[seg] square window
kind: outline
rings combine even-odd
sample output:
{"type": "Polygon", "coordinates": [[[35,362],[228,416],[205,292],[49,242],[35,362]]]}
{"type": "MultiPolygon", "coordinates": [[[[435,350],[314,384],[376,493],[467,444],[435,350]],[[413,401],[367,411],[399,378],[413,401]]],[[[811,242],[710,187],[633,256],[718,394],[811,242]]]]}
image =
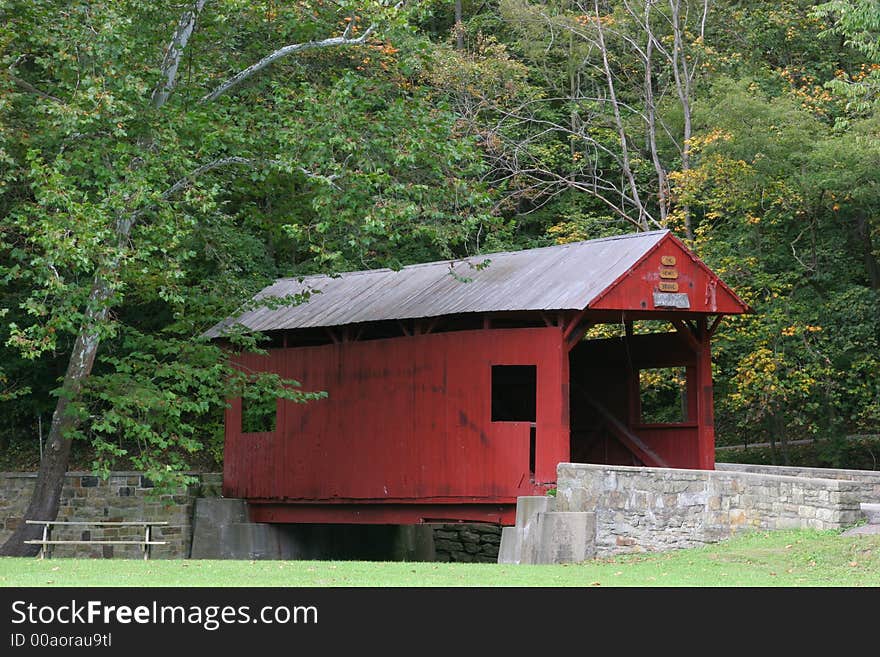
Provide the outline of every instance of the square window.
{"type": "Polygon", "coordinates": [[[685,423],[691,420],[689,413],[687,378],[687,371],[685,366],[667,368],[645,369],[639,371],[640,405],[640,422],[646,424],[666,424],[685,423]]]}
{"type": "Polygon", "coordinates": [[[241,433],[261,433],[274,432],[276,428],[277,406],[277,399],[273,398],[267,399],[253,399],[242,396],[241,405],[241,433]]]}
{"type": "Polygon", "coordinates": [[[537,374],[537,365],[494,365],[492,369],[492,387],[491,391],[492,407],[492,421],[536,422],[537,374]]]}

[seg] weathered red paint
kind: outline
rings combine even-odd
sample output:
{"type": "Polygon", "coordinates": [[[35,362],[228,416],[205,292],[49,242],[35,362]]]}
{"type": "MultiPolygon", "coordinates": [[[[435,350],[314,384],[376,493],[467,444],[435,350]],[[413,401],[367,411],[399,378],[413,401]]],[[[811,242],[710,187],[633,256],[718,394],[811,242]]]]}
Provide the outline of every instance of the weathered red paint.
{"type": "Polygon", "coordinates": [[[274,522],[409,524],[422,522],[477,521],[512,524],[517,496],[542,494],[555,483],[557,463],[571,461],[635,465],[651,459],[671,467],[713,469],[714,439],[709,315],[738,314],[750,310],[678,240],[669,234],[582,311],[523,311],[481,316],[463,315],[398,322],[399,336],[369,340],[370,324],[327,330],[332,343],[298,347],[297,339],[315,341],[316,332],[285,335],[268,354],[237,356],[238,367],[273,372],[302,382],[304,390],[326,390],[328,398],[303,405],[279,401],[275,432],[242,434],[240,400],[232,400],[226,415],[223,494],[247,499],[254,521],[274,522]],[[688,391],[686,421],[674,424],[642,424],[639,396],[639,369],[685,366],[688,391]],[[534,429],[531,422],[495,422],[491,416],[491,374],[493,365],[535,365],[537,369],[537,404],[534,429]],[[612,322],[627,325],[625,338],[579,341],[589,325],[612,322]],[[654,307],[654,291],[669,290],[672,282],[688,297],[688,309],[654,307]],[[634,336],[628,323],[639,318],[673,322],[675,332],[634,336]],[[534,473],[530,461],[530,433],[534,431],[534,473]]]}
{"type": "Polygon", "coordinates": [[[501,503],[465,503],[457,499],[444,502],[433,499],[430,503],[411,502],[407,503],[312,503],[304,504],[253,502],[249,504],[251,520],[255,522],[277,523],[352,524],[411,524],[465,522],[482,522],[507,525],[513,525],[515,520],[515,506],[508,501],[501,503]]]}
{"type": "Polygon", "coordinates": [[[518,495],[541,494],[555,479],[556,465],[568,458],[567,358],[560,327],[467,331],[274,350],[265,356],[247,355],[237,359],[240,367],[274,372],[301,381],[305,390],[326,390],[329,398],[304,404],[279,401],[277,428],[273,434],[241,434],[241,401],[233,401],[227,413],[224,494],[259,501],[305,502],[312,504],[412,504],[441,503],[513,505],[518,495]],[[491,367],[495,365],[537,365],[536,455],[534,478],[529,471],[529,422],[491,422],[491,367]]]}
{"type": "Polygon", "coordinates": [[[708,335],[697,341],[701,348],[697,352],[685,336],[678,333],[633,336],[581,342],[571,352],[570,375],[573,389],[570,406],[572,421],[572,460],[620,465],[641,465],[641,461],[620,443],[583,398],[587,394],[621,421],[671,467],[702,469],[714,469],[714,434],[712,408],[711,365],[708,335]],[[685,366],[686,370],[688,394],[688,417],[686,422],[670,424],[645,424],[641,422],[639,379],[639,369],[685,366]]]}
{"type": "Polygon", "coordinates": [[[616,281],[590,304],[590,310],[656,311],[685,315],[692,313],[725,314],[739,314],[750,310],[719,278],[675,237],[670,233],[642,258],[639,262],[616,281]],[[690,308],[686,310],[657,309],[654,304],[653,291],[658,290],[661,279],[661,271],[671,269],[676,271],[678,277],[669,282],[677,282],[680,292],[688,295],[690,308]],[[664,266],[660,260],[664,257],[674,257],[676,264],[671,267],[664,266]]]}

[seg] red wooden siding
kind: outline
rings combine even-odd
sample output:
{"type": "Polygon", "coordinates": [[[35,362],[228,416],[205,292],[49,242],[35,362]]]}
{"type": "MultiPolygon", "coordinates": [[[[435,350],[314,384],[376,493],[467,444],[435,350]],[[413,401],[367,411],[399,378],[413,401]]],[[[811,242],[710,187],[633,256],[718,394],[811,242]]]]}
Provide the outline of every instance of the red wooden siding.
{"type": "Polygon", "coordinates": [[[301,381],[305,390],[327,390],[329,398],[302,405],[280,401],[276,431],[268,434],[241,434],[241,403],[235,399],[227,412],[224,482],[224,495],[252,500],[322,503],[513,503],[518,495],[543,493],[540,483],[555,481],[557,463],[568,460],[568,353],[559,327],[467,331],[274,350],[267,356],[246,355],[238,359],[239,366],[272,372],[301,381]],[[534,483],[529,474],[529,422],[491,422],[491,369],[493,365],[537,365],[536,449],[534,483]]]}
{"type": "Polygon", "coordinates": [[[581,342],[571,352],[571,376],[572,390],[570,408],[572,419],[571,451],[573,460],[620,465],[636,465],[641,463],[621,443],[586,400],[585,395],[596,401],[623,424],[671,467],[706,469],[714,469],[714,434],[712,408],[712,389],[708,338],[701,342],[699,351],[678,333],[630,336],[626,341],[619,338],[581,342]],[[688,402],[688,419],[684,422],[669,424],[643,424],[640,419],[638,373],[640,369],[674,367],[685,366],[687,374],[688,402]]]}
{"type": "Polygon", "coordinates": [[[589,308],[599,310],[622,310],[676,312],[684,313],[739,314],[749,311],[748,307],[707,267],[676,238],[669,233],[631,269],[590,303],[589,308]],[[661,291],[660,282],[677,283],[678,293],[687,294],[690,308],[675,310],[654,307],[654,291],[661,291]],[[664,258],[674,258],[675,265],[664,265],[664,258]],[[662,278],[665,274],[675,278],[662,278]]]}
{"type": "MultiPolygon", "coordinates": [[[[233,399],[225,417],[224,495],[248,499],[253,520],[269,522],[318,522],[406,523],[448,519],[512,523],[516,496],[541,494],[555,482],[557,464],[566,461],[711,469],[715,466],[709,318],[751,310],[669,231],[656,232],[491,256],[492,264],[466,285],[448,278],[449,262],[419,264],[402,271],[351,272],[336,278],[318,277],[325,290],[312,303],[281,309],[257,309],[238,318],[254,329],[272,331],[277,344],[301,345],[236,358],[240,368],[273,372],[302,382],[305,390],[325,390],[330,397],[303,405],[279,401],[273,432],[241,434],[241,401],[233,399]],[[640,409],[639,370],[684,366],[687,380],[687,418],[675,424],[646,424],[640,409]],[[518,421],[492,421],[493,366],[535,366],[497,371],[499,386],[510,386],[510,410],[499,407],[497,415],[518,421]],[[586,327],[604,323],[625,324],[626,338],[581,341],[586,327]],[[670,321],[677,331],[665,334],[633,335],[633,320],[670,321]],[[519,395],[534,383],[536,404],[532,423],[530,402],[519,395]]],[[[303,282],[298,279],[282,279],[266,290],[291,291],[303,282]]],[[[225,321],[208,333],[220,337],[225,321]]]]}

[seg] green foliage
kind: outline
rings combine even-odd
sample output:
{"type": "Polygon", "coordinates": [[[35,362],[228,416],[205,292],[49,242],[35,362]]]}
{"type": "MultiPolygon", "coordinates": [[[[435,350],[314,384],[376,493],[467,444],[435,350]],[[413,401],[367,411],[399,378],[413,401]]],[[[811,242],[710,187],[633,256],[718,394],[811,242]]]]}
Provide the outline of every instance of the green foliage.
{"type": "MultiPolygon", "coordinates": [[[[71,436],[88,440],[96,454],[95,469],[105,473],[119,461],[147,471],[160,488],[173,485],[195,457],[206,451],[220,457],[222,413],[230,397],[307,402],[322,395],[274,375],[247,375],[229,366],[229,352],[199,337],[276,276],[390,265],[473,252],[494,222],[480,177],[482,165],[473,140],[453,137],[455,116],[423,78],[433,44],[409,26],[406,13],[371,3],[207,3],[181,61],[174,91],[161,108],[151,103],[151,94],[165,74],[161,57],[181,17],[181,7],[130,2],[9,2],[0,4],[0,164],[0,275],[5,323],[2,330],[4,364],[0,390],[10,410],[4,420],[23,429],[11,440],[32,441],[29,429],[38,413],[47,419],[76,337],[101,342],[93,371],[70,409],[80,420],[71,436]],[[373,26],[376,33],[362,45],[313,49],[279,60],[210,103],[203,98],[226,79],[282,46],[340,35],[350,22],[352,38],[373,26]]],[[[233,337],[230,351],[259,349],[258,335],[233,337]]],[[[275,303],[306,303],[306,296],[275,303]]]]}
{"type": "MultiPolygon", "coordinates": [[[[96,471],[107,475],[118,460],[123,457],[137,469],[145,472],[161,492],[180,482],[174,475],[189,468],[188,457],[207,449],[219,458],[222,448],[222,413],[228,397],[241,397],[249,401],[274,404],[277,398],[302,403],[326,397],[322,391],[302,391],[298,382],[270,373],[253,373],[229,368],[226,359],[230,354],[217,345],[164,331],[150,336],[127,327],[111,354],[103,358],[101,372],[90,378],[87,392],[79,410],[90,419],[82,436],[89,438],[98,459],[92,464],[96,471]]],[[[259,351],[254,345],[248,344],[248,351],[259,351]]]]}
{"type": "Polygon", "coordinates": [[[686,422],[694,418],[688,418],[687,401],[686,370],[682,366],[677,368],[647,369],[639,371],[641,412],[640,417],[641,423],[649,424],[658,423],[662,424],[686,422]]]}
{"type": "MultiPolygon", "coordinates": [[[[124,458],[169,484],[200,453],[222,457],[222,416],[227,399],[241,393],[271,405],[278,397],[306,402],[315,395],[275,376],[252,381],[227,366],[223,351],[198,337],[275,277],[388,266],[630,232],[635,208],[620,147],[623,131],[635,187],[653,218],[668,204],[665,225],[681,234],[689,221],[695,249],[757,312],[723,321],[715,343],[716,410],[719,442],[816,437],[829,446],[843,434],[880,432],[880,131],[877,3],[858,0],[717,1],[701,23],[702,2],[685,1],[679,53],[691,67],[692,135],[684,144],[685,113],[670,58],[675,41],[668,3],[652,3],[648,24],[655,35],[651,90],[655,98],[656,154],[649,147],[644,57],[647,40],[643,3],[590,2],[463,2],[463,48],[458,48],[451,2],[430,1],[395,9],[376,2],[207,2],[184,54],[172,96],[160,109],[150,103],[182,7],[159,3],[1,0],[0,5],[0,318],[0,448],[18,456],[33,444],[38,417],[47,425],[76,338],[94,313],[101,344],[93,375],[74,406],[101,471],[124,458]],[[281,46],[339,36],[350,23],[353,37],[376,25],[364,45],[308,49],[280,59],[210,103],[202,99],[224,81],[281,46]],[[617,125],[597,41],[601,27],[621,118],[617,125]],[[106,284],[109,298],[94,306],[95,281],[106,284]],[[120,240],[120,225],[133,221],[131,234],[120,240]],[[666,200],[657,164],[669,178],[666,200]]],[[[851,452],[832,447],[816,460],[844,465],[851,452]]],[[[241,335],[231,349],[259,349],[258,337],[241,335]]]]}

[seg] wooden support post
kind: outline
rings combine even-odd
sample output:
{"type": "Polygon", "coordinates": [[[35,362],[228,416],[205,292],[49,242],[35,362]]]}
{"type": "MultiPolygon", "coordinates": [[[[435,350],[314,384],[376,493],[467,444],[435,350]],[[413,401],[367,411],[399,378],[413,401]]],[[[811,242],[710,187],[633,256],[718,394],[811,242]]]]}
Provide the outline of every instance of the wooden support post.
{"type": "Polygon", "coordinates": [[[700,347],[697,353],[696,382],[698,437],[698,465],[699,469],[714,470],[715,460],[715,443],[714,420],[713,388],[711,362],[710,336],[707,328],[705,319],[700,319],[699,339],[700,347]]]}
{"type": "Polygon", "coordinates": [[[559,324],[563,327],[563,341],[570,352],[578,343],[588,329],[595,325],[596,322],[584,319],[587,311],[588,310],[584,309],[571,318],[567,324],[559,324]]]}
{"type": "Polygon", "coordinates": [[[40,555],[40,560],[46,558],[48,545],[49,536],[50,532],[49,527],[49,523],[45,523],[43,527],[42,537],[43,543],[41,546],[40,555]]]}
{"type": "Polygon", "coordinates": [[[150,543],[151,539],[151,524],[145,524],[145,542],[143,547],[144,551],[143,556],[144,560],[148,560],[150,556],[151,551],[151,547],[150,543]]]}
{"type": "Polygon", "coordinates": [[[701,341],[697,336],[697,332],[688,324],[680,320],[671,320],[671,322],[676,329],[678,334],[682,336],[688,343],[694,351],[695,353],[699,353],[702,347],[701,341]]]}
{"type": "Polygon", "coordinates": [[[584,309],[573,316],[564,327],[563,336],[564,340],[568,341],[586,314],[586,309],[584,309]]]}
{"type": "Polygon", "coordinates": [[[597,401],[583,388],[574,382],[571,388],[596,411],[614,437],[646,466],[653,467],[670,467],[668,463],[640,438],[601,404],[597,401]]]}

